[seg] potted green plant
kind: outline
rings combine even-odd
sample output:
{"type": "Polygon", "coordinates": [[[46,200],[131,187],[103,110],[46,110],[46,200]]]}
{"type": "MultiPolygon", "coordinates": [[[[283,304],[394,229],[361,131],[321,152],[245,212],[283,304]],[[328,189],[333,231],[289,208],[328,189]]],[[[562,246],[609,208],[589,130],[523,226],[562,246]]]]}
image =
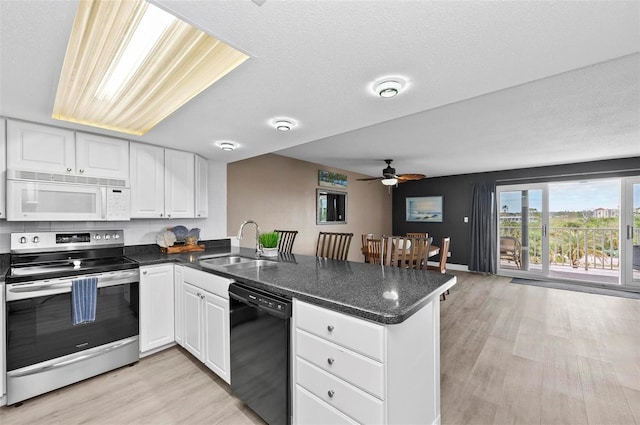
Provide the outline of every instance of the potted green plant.
{"type": "Polygon", "coordinates": [[[279,234],[276,232],[266,232],[260,234],[259,239],[260,244],[263,248],[263,255],[268,256],[278,256],[278,247],[277,249],[278,244],[279,234]]]}

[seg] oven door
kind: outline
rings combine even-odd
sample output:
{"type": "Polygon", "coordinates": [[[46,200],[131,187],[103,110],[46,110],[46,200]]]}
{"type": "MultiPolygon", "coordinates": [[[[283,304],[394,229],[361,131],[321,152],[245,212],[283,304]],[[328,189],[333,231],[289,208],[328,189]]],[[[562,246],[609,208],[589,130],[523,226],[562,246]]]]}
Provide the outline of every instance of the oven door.
{"type": "Polygon", "coordinates": [[[138,335],[139,327],[138,311],[139,299],[139,269],[94,275],[84,275],[80,277],[98,277],[98,283],[95,321],[77,325],[73,325],[71,282],[79,277],[71,277],[40,281],[6,284],[6,306],[7,330],[6,363],[8,372],[107,344],[138,335]]]}

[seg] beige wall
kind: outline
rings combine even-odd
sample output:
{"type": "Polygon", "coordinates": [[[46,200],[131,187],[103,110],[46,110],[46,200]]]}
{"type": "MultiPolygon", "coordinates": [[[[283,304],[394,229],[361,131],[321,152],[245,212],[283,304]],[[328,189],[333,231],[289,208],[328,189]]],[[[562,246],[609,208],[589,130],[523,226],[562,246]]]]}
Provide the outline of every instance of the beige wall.
{"type": "MultiPolygon", "coordinates": [[[[359,174],[272,154],[227,164],[227,227],[229,235],[235,235],[244,220],[253,219],[259,224],[261,231],[270,231],[275,229],[299,231],[293,249],[294,253],[309,255],[315,255],[318,231],[341,232],[354,232],[348,259],[352,261],[364,261],[360,251],[362,233],[391,234],[392,222],[392,198],[387,188],[377,182],[360,182],[355,179],[365,177],[359,174]],[[348,178],[347,194],[347,224],[335,225],[316,225],[316,191],[318,187],[318,170],[326,170],[346,174],[348,178]]],[[[241,246],[252,247],[256,244],[253,226],[245,228],[244,235],[241,246]]]]}

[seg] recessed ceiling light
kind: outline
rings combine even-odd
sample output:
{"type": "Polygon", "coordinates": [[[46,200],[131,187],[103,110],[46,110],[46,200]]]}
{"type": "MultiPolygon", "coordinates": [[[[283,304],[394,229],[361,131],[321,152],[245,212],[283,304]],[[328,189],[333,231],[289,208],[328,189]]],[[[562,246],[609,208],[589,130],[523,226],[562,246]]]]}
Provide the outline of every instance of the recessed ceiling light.
{"type": "Polygon", "coordinates": [[[159,8],[142,0],[122,2],[107,0],[80,1],[61,72],[52,115],[53,118],[141,136],[180,107],[248,59],[247,55],[227,45],[159,8]]]}
{"type": "Polygon", "coordinates": [[[285,132],[291,130],[294,126],[295,128],[296,124],[293,120],[287,119],[276,119],[272,124],[276,130],[285,132]]]}
{"type": "Polygon", "coordinates": [[[373,92],[380,97],[386,98],[390,98],[395,96],[401,92],[406,88],[406,82],[402,77],[385,77],[376,81],[372,87],[373,92]]]}
{"type": "Polygon", "coordinates": [[[238,144],[230,141],[220,141],[215,143],[215,145],[224,151],[231,151],[236,150],[234,149],[238,147],[238,144]]]}

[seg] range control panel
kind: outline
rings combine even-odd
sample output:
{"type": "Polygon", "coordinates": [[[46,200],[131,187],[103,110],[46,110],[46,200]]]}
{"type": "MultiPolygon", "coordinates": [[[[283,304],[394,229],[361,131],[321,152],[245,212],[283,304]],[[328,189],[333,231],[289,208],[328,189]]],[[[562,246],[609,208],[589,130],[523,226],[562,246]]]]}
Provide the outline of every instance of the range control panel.
{"type": "Polygon", "coordinates": [[[124,246],[124,230],[118,230],[67,231],[49,232],[11,233],[11,253],[32,252],[90,249],[104,247],[111,247],[124,246]]]}

